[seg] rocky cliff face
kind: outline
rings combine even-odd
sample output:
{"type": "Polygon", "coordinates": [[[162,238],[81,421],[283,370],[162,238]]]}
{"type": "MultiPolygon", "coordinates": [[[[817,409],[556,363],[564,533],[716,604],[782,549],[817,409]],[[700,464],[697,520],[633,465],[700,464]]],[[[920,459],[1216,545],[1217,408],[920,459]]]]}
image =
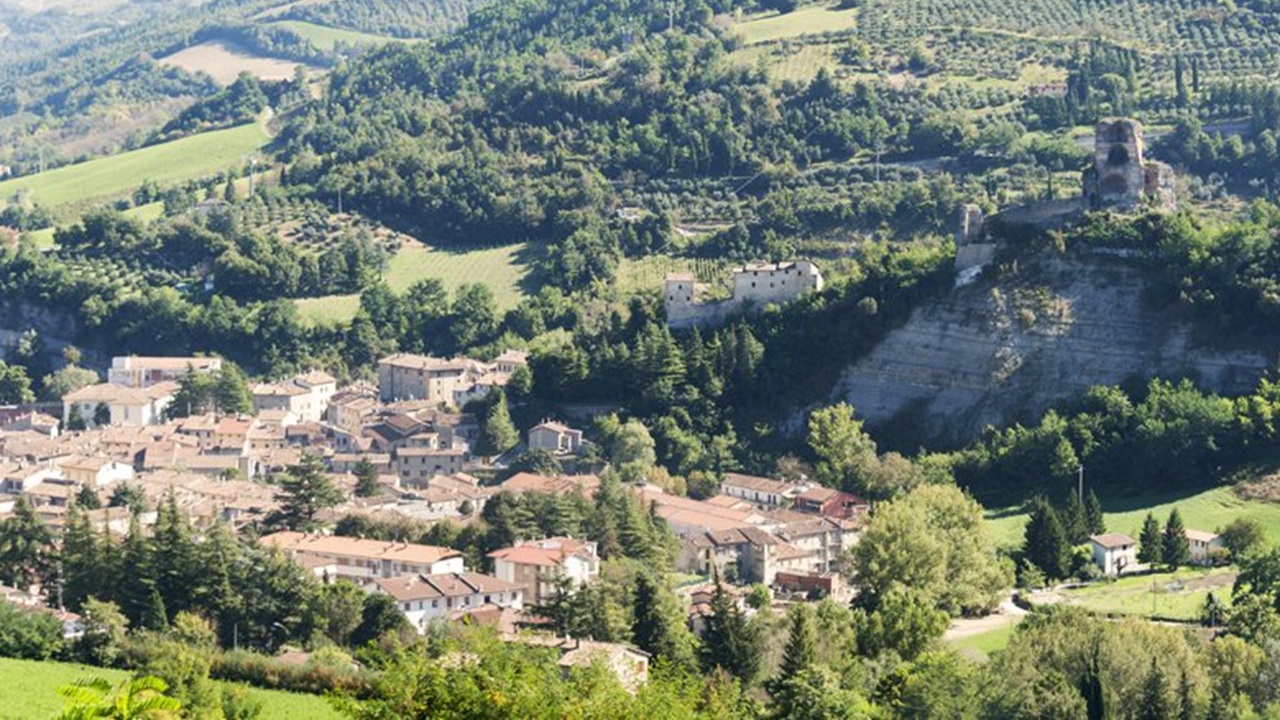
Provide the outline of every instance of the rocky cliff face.
{"type": "Polygon", "coordinates": [[[1274,365],[1277,338],[1259,339],[1252,348],[1227,350],[1195,346],[1190,327],[1146,302],[1144,274],[1130,259],[1095,256],[1039,261],[1034,268],[995,280],[984,278],[955,290],[946,297],[916,310],[906,325],[892,332],[872,353],[846,369],[833,392],[832,401],[848,400],[872,426],[891,422],[911,425],[910,434],[937,440],[965,440],[978,434],[984,426],[1035,420],[1044,410],[1097,384],[1114,384],[1154,376],[1194,378],[1201,386],[1231,394],[1251,391],[1264,371],[1274,365]]]}

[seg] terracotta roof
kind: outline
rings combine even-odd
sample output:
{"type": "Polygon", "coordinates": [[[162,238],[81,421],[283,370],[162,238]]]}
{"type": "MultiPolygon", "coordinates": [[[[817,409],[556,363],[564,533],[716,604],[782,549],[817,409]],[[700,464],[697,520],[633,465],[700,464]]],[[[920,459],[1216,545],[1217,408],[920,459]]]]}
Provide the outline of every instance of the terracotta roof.
{"type": "Polygon", "coordinates": [[[398,353],[378,360],[378,364],[404,368],[432,371],[464,371],[473,366],[476,362],[465,358],[451,359],[445,359],[432,356],[427,356],[403,353],[398,353]]]}
{"type": "Polygon", "coordinates": [[[1186,536],[1189,540],[1207,543],[1213,542],[1219,537],[1218,533],[1203,531],[1189,528],[1184,531],[1186,536]]]}
{"type": "Polygon", "coordinates": [[[1118,533],[1107,533],[1089,537],[1092,542],[1102,547],[1109,549],[1131,545],[1135,545],[1136,541],[1132,538],[1126,535],[1118,533]]]}
{"type": "Polygon", "coordinates": [[[725,473],[722,485],[731,485],[737,487],[741,487],[762,492],[781,494],[794,486],[789,483],[764,477],[735,473],[725,473]]]}
{"type": "Polygon", "coordinates": [[[168,357],[146,356],[122,356],[113,358],[113,367],[121,369],[183,370],[190,366],[199,369],[208,369],[220,365],[222,361],[220,358],[200,357],[168,357]]]}
{"type": "Polygon", "coordinates": [[[580,432],[568,426],[556,421],[544,421],[530,429],[532,430],[547,430],[558,433],[580,432]]]}
{"type": "Polygon", "coordinates": [[[278,396],[289,397],[298,396],[308,394],[309,390],[293,383],[260,383],[252,387],[252,394],[256,397],[274,397],[278,396]]]}
{"type": "Polygon", "coordinates": [[[374,579],[374,583],[378,589],[400,601],[406,601],[464,597],[478,594],[504,592],[522,589],[524,586],[504,581],[494,577],[473,572],[425,575],[418,574],[389,578],[374,579]]]}
{"type": "Polygon", "coordinates": [[[263,537],[260,542],[266,545],[296,552],[307,552],[340,556],[378,559],[425,564],[432,564],[446,559],[463,556],[458,551],[445,547],[354,538],[284,531],[263,537]]]}
{"type": "Polygon", "coordinates": [[[317,370],[313,370],[299,375],[294,378],[294,382],[310,386],[326,384],[336,384],[337,380],[331,375],[325,372],[317,370]]]}
{"type": "Polygon", "coordinates": [[[153,400],[176,393],[179,387],[178,382],[164,381],[145,388],[135,388],[118,384],[106,383],[87,386],[67,394],[63,398],[63,402],[78,402],[111,403],[144,405],[153,400]]]}

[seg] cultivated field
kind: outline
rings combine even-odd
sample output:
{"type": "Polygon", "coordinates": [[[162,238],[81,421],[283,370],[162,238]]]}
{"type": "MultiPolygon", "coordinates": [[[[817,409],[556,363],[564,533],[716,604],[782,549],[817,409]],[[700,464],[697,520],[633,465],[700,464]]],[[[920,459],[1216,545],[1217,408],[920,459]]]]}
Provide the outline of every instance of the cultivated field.
{"type": "Polygon", "coordinates": [[[213,40],[189,47],[161,59],[160,62],[192,72],[205,72],[222,85],[230,84],[242,72],[248,72],[262,80],[283,80],[292,78],[299,62],[258,55],[236,44],[220,40],[213,40]]]}
{"type": "Polygon", "coordinates": [[[27,201],[50,207],[94,199],[106,199],[126,194],[149,180],[164,185],[215,174],[242,163],[248,155],[265,146],[270,139],[258,123],[250,123],[242,126],[210,132],[113,156],[59,168],[42,173],[0,182],[0,205],[12,201],[18,193],[25,193],[27,201]]]}
{"type": "Polygon", "coordinates": [[[396,38],[330,27],[302,21],[288,20],[269,23],[266,27],[277,27],[291,31],[306,39],[321,50],[332,51],[337,44],[374,46],[395,42],[420,42],[416,40],[403,40],[396,38]]]}
{"type": "Polygon", "coordinates": [[[617,275],[617,288],[624,294],[661,291],[664,279],[670,273],[693,272],[698,282],[727,287],[730,269],[733,263],[728,260],[718,259],[709,259],[675,258],[664,255],[653,255],[642,258],[624,260],[620,266],[617,275]]]}
{"type": "MultiPolygon", "coordinates": [[[[0,658],[0,676],[5,680],[0,686],[0,720],[28,720],[53,716],[62,708],[62,697],[55,692],[58,687],[70,684],[80,678],[101,677],[115,683],[129,676],[128,672],[67,663],[30,661],[0,658]]],[[[324,720],[341,717],[322,697],[301,694],[250,688],[248,695],[262,703],[262,717],[274,720],[324,720]]]]}
{"type": "Polygon", "coordinates": [[[817,34],[854,29],[857,25],[857,9],[838,10],[835,5],[817,5],[803,8],[787,14],[769,14],[752,17],[735,26],[734,31],[749,45],[775,41],[810,34],[817,34]]]}
{"type": "Polygon", "coordinates": [[[1123,578],[1059,592],[1065,604],[1076,605],[1102,614],[1168,618],[1192,621],[1199,619],[1209,593],[1225,605],[1230,605],[1231,589],[1237,574],[1236,569],[1228,568],[1203,569],[1185,568],[1172,573],[1163,573],[1123,578]]]}
{"type": "MultiPolygon", "coordinates": [[[[450,293],[463,284],[483,283],[489,286],[494,292],[499,308],[503,310],[515,307],[524,296],[521,283],[529,271],[522,256],[527,247],[523,244],[475,250],[457,251],[409,242],[390,260],[385,279],[394,291],[402,292],[419,280],[433,278],[440,280],[450,293]]],[[[303,317],[319,323],[349,320],[359,307],[359,295],[343,295],[318,298],[310,298],[296,301],[303,317]]]]}
{"type": "MultiPolygon", "coordinates": [[[[1245,499],[1236,494],[1231,487],[1220,487],[1195,494],[1173,494],[1151,495],[1138,498],[1101,498],[1108,531],[1124,533],[1136,538],[1148,511],[1152,512],[1163,524],[1173,507],[1178,507],[1185,525],[1189,528],[1211,531],[1221,528],[1236,518],[1249,518],[1258,521],[1267,530],[1269,543],[1280,543],[1280,504],[1245,499]]],[[[997,542],[1004,547],[1015,547],[1021,544],[1028,516],[1015,508],[988,510],[988,526],[997,542]]]]}
{"type": "Polygon", "coordinates": [[[1006,647],[1009,643],[1017,627],[1018,618],[1009,618],[1006,623],[987,631],[964,637],[945,641],[963,655],[979,660],[985,660],[993,653],[1006,647]]]}

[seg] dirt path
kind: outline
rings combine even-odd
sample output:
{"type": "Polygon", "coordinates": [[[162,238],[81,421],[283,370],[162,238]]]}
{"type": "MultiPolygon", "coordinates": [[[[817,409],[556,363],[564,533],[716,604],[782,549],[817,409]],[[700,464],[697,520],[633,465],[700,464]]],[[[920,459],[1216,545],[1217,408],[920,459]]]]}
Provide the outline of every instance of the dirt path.
{"type": "Polygon", "coordinates": [[[996,612],[980,618],[961,618],[954,620],[944,635],[944,640],[958,640],[1016,624],[1025,616],[1028,612],[1013,604],[1011,597],[1007,597],[1001,603],[996,612]]]}

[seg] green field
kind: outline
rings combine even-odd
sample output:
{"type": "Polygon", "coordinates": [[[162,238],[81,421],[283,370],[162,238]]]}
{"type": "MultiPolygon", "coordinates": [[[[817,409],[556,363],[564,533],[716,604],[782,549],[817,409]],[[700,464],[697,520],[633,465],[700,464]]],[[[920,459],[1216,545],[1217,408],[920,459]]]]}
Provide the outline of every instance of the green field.
{"type": "MultiPolygon", "coordinates": [[[[390,260],[385,279],[394,291],[402,292],[419,280],[433,278],[440,280],[451,293],[463,284],[486,283],[493,291],[501,311],[515,307],[525,297],[520,283],[529,271],[521,257],[528,247],[524,244],[463,251],[455,251],[411,243],[403,248],[390,260]]],[[[359,306],[359,295],[341,295],[297,300],[297,304],[302,317],[320,323],[350,320],[359,306]]]]}
{"type": "Polygon", "coordinates": [[[209,132],[178,140],[6,181],[0,183],[0,203],[10,202],[19,193],[25,191],[29,201],[50,207],[89,200],[124,195],[149,180],[163,185],[214,174],[242,163],[248,155],[264,147],[270,139],[257,122],[232,128],[209,132]]]}
{"type": "MultiPolygon", "coordinates": [[[[58,687],[70,684],[79,678],[101,677],[115,683],[129,676],[128,672],[67,663],[30,661],[0,658],[0,720],[27,720],[50,717],[62,708],[62,697],[55,692],[58,687]]],[[[261,718],[275,720],[323,720],[341,717],[322,697],[287,692],[249,688],[249,695],[262,704],[261,718]]]]}
{"type": "Polygon", "coordinates": [[[1060,591],[1066,603],[1082,607],[1098,613],[1195,620],[1199,618],[1208,596],[1211,592],[1224,604],[1230,605],[1231,591],[1237,572],[1231,568],[1200,569],[1185,568],[1172,573],[1159,573],[1098,583],[1081,588],[1060,591]]]}
{"type": "MultiPolygon", "coordinates": [[[[1152,512],[1163,522],[1174,507],[1179,509],[1185,525],[1189,528],[1211,531],[1221,528],[1233,520],[1242,517],[1254,519],[1266,528],[1270,543],[1280,542],[1280,504],[1240,498],[1230,487],[1220,487],[1194,494],[1171,494],[1151,495],[1138,498],[1102,498],[1107,529],[1112,532],[1124,533],[1136,538],[1147,511],[1152,512]]],[[[987,510],[988,525],[998,544],[1005,547],[1017,547],[1022,541],[1027,515],[1014,508],[987,510]]]]}
{"type": "Polygon", "coordinates": [[[349,45],[381,45],[393,42],[422,42],[416,39],[402,39],[336,28],[302,21],[288,20],[269,23],[265,27],[277,27],[291,31],[304,38],[321,50],[332,51],[339,42],[349,45]]]}
{"type": "Polygon", "coordinates": [[[995,652],[1003,649],[1008,645],[1017,627],[1018,619],[1010,618],[1008,624],[994,629],[966,637],[946,642],[965,656],[980,660],[986,659],[995,652]]]}
{"type": "Polygon", "coordinates": [[[854,29],[857,25],[857,9],[837,10],[835,5],[819,5],[802,8],[787,14],[772,14],[753,17],[735,26],[734,31],[749,45],[776,41],[804,35],[854,29]]]}

